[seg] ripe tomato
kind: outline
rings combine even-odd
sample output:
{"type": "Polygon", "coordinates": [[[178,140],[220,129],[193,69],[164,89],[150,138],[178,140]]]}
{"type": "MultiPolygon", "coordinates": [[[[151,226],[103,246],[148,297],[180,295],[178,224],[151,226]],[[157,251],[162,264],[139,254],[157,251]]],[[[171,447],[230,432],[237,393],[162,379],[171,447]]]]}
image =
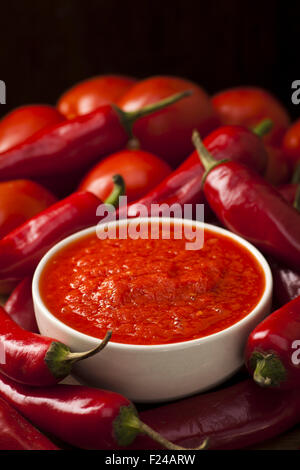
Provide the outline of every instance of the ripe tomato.
{"type": "Polygon", "coordinates": [[[263,137],[264,142],[274,145],[280,144],[285,131],[289,127],[290,119],[288,113],[278,100],[265,90],[263,89],[251,87],[240,87],[223,91],[215,95],[212,99],[212,103],[223,124],[243,125],[252,128],[267,117],[273,121],[273,127],[270,133],[263,137]]]}
{"type": "Polygon", "coordinates": [[[103,75],[86,80],[79,83],[65,92],[60,98],[57,105],[60,112],[68,119],[91,112],[101,105],[112,103],[116,103],[133,85],[137,81],[133,78],[124,76],[112,75],[103,75]]]}
{"type": "Polygon", "coordinates": [[[14,180],[0,183],[0,238],[4,237],[8,233],[35,215],[48,207],[56,201],[56,198],[47,190],[42,186],[29,180],[14,180]]]}
{"type": "Polygon", "coordinates": [[[139,141],[142,149],[149,151],[161,157],[174,167],[183,161],[193,150],[191,138],[193,130],[197,129],[203,138],[218,125],[219,121],[208,96],[204,90],[193,82],[178,77],[156,76],[139,82],[135,85],[119,100],[118,105],[125,111],[134,111],[156,102],[173,94],[187,90],[192,90],[194,94],[164,109],[138,120],[133,127],[133,132],[139,141]]]}
{"type": "Polygon", "coordinates": [[[16,145],[22,142],[43,128],[59,123],[65,119],[56,108],[46,105],[27,105],[15,109],[0,120],[0,152],[3,152],[16,145]]]}
{"type": "Polygon", "coordinates": [[[79,187],[80,190],[86,190],[92,192],[104,201],[110,194],[113,188],[112,175],[119,174],[124,178],[126,190],[126,194],[129,202],[137,200],[146,194],[158,184],[167,176],[171,173],[171,169],[168,164],[154,155],[141,150],[126,150],[126,149],[111,155],[96,165],[84,178],[79,187]]]}
{"type": "Polygon", "coordinates": [[[298,119],[288,130],[285,135],[283,139],[282,146],[283,151],[292,168],[296,166],[297,162],[300,161],[300,119],[298,119]]]}

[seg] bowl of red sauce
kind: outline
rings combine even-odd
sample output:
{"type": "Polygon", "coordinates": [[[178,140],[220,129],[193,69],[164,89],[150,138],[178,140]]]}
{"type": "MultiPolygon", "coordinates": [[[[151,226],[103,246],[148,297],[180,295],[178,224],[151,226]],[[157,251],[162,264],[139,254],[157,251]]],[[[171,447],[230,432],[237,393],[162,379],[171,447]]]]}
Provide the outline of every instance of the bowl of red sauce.
{"type": "Polygon", "coordinates": [[[74,374],[81,382],[119,392],[136,402],[159,402],[176,399],[210,389],[226,380],[240,368],[243,362],[243,350],[248,334],[270,311],[272,292],[272,277],[268,263],[258,250],[239,236],[216,226],[190,220],[163,218],[140,218],[108,222],[77,233],[58,243],[44,256],[36,270],[33,281],[33,295],[35,312],[40,332],[63,342],[75,351],[84,351],[96,346],[109,329],[113,331],[111,341],[100,353],[76,365],[74,374]]]}

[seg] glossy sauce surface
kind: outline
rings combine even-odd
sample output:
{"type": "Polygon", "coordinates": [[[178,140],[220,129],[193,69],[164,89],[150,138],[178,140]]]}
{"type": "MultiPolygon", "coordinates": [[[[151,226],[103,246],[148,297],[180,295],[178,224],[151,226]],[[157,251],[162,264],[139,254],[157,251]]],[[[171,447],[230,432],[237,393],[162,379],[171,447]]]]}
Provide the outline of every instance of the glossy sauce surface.
{"type": "Polygon", "coordinates": [[[265,284],[263,271],[252,254],[241,245],[225,236],[205,229],[204,247],[196,251],[186,249],[186,239],[174,239],[171,232],[171,239],[162,239],[163,228],[159,227],[159,239],[98,239],[94,233],[69,244],[50,259],[41,276],[40,287],[42,299],[49,310],[60,320],[74,329],[94,337],[103,338],[108,328],[113,330],[112,341],[121,343],[146,345],[163,344],[186,341],[210,335],[229,327],[247,315],[255,306],[262,296],[265,284]]]}

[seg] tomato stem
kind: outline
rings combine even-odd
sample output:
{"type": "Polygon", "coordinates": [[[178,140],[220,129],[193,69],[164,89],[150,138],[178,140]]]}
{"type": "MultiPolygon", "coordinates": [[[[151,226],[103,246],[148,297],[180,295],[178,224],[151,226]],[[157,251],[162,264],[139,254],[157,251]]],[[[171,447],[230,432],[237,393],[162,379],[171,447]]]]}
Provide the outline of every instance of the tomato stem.
{"type": "Polygon", "coordinates": [[[270,119],[268,118],[263,120],[255,126],[252,130],[257,136],[262,137],[266,135],[270,132],[273,127],[273,121],[270,119]]]}
{"type": "Polygon", "coordinates": [[[110,204],[117,208],[119,203],[119,197],[125,194],[125,182],[122,176],[118,174],[117,174],[112,177],[112,178],[114,185],[113,189],[109,196],[108,197],[104,202],[106,204],[110,204]]]}
{"type": "Polygon", "coordinates": [[[184,98],[188,97],[194,92],[191,90],[185,90],[185,91],[177,93],[159,101],[155,103],[146,106],[140,109],[134,111],[128,112],[122,110],[115,105],[113,105],[120,117],[121,121],[127,132],[130,137],[133,137],[132,130],[133,125],[136,120],[146,116],[169,106],[184,98]]]}

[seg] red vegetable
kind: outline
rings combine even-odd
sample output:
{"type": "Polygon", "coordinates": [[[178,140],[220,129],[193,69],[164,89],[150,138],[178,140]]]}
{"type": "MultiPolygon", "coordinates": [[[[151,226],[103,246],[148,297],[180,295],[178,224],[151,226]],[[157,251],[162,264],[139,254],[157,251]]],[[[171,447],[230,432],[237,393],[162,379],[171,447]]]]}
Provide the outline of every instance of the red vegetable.
{"type": "MultiPolygon", "coordinates": [[[[272,438],[278,436],[298,423],[300,419],[300,405],[299,390],[288,391],[279,393],[274,390],[266,390],[259,387],[250,379],[223,389],[199,395],[159,407],[140,413],[140,418],[148,425],[178,445],[191,448],[200,444],[205,436],[208,440],[208,449],[242,449],[272,438]]],[[[129,449],[162,449],[159,445],[148,437],[140,435],[129,449]]]]}
{"type": "Polygon", "coordinates": [[[272,271],[274,286],[273,290],[275,299],[279,308],[300,295],[300,273],[296,271],[292,270],[269,259],[269,263],[271,267],[272,271]]]}
{"type": "Polygon", "coordinates": [[[232,125],[243,125],[247,127],[252,128],[264,119],[271,119],[273,123],[272,131],[264,137],[264,142],[274,145],[280,145],[283,135],[290,123],[290,119],[286,110],[276,98],[264,89],[252,87],[239,87],[223,91],[215,95],[212,99],[213,106],[223,124],[232,125]]]}
{"type": "Polygon", "coordinates": [[[286,157],[293,169],[300,160],[300,119],[299,119],[292,124],[285,134],[283,140],[282,145],[282,149],[286,157]]]}
{"type": "Polygon", "coordinates": [[[127,113],[122,111],[114,105],[105,105],[90,113],[42,130],[24,142],[0,154],[0,181],[15,178],[22,178],[27,177],[34,178],[42,176],[65,174],[71,170],[85,169],[101,157],[124,147],[128,140],[133,122],[137,119],[153,112],[190,95],[190,92],[186,91],[167,98],[158,103],[131,113],[127,113]]]}
{"type": "Polygon", "coordinates": [[[117,173],[121,175],[125,181],[126,193],[129,202],[135,201],[145,195],[171,173],[171,169],[167,163],[154,155],[141,150],[133,150],[125,149],[107,157],[90,170],[85,176],[79,186],[79,190],[83,190],[91,192],[103,200],[107,198],[113,188],[112,176],[117,173]]]}
{"type": "Polygon", "coordinates": [[[281,149],[270,145],[266,145],[266,151],[268,155],[267,167],[264,176],[269,183],[277,186],[278,185],[286,183],[289,181],[291,174],[290,166],[286,160],[281,149]]]}
{"type": "MultiPolygon", "coordinates": [[[[143,204],[150,210],[152,204],[161,204],[165,203],[171,205],[178,202],[181,206],[188,204],[205,203],[205,198],[201,183],[204,173],[204,169],[199,159],[197,152],[195,150],[175,171],[145,196],[128,207],[128,213],[130,217],[138,215],[139,211],[139,205],[143,204]]],[[[225,158],[229,158],[235,161],[244,163],[258,171],[262,171],[266,162],[266,153],[260,138],[251,131],[241,126],[224,126],[217,129],[207,136],[204,141],[207,147],[217,160],[222,160],[225,158]]],[[[207,213],[209,209],[205,207],[205,216],[207,219],[207,213]]],[[[120,216],[124,216],[124,211],[120,210],[120,216]]]]}
{"type": "Polygon", "coordinates": [[[300,371],[299,367],[300,361],[300,295],[297,298],[286,304],[269,316],[254,329],[248,339],[245,355],[245,362],[256,383],[264,387],[275,387],[282,390],[299,390],[300,384],[300,371]]]}
{"type": "Polygon", "coordinates": [[[45,209],[55,202],[56,199],[50,192],[40,185],[29,180],[15,180],[11,181],[0,183],[0,239],[6,235],[11,231],[29,219],[45,209]]]}
{"type": "Polygon", "coordinates": [[[291,184],[286,184],[279,187],[278,186],[278,190],[284,199],[292,205],[294,204],[298,187],[299,187],[299,185],[295,183],[289,183],[291,184]]]}
{"type": "Polygon", "coordinates": [[[6,402],[0,398],[0,450],[59,450],[47,437],[42,434],[26,420],[13,408],[6,402]]]}
{"type": "Polygon", "coordinates": [[[32,277],[27,277],[21,281],[13,291],[6,302],[4,307],[6,311],[16,324],[28,331],[35,333],[39,332],[35,316],[33,304],[32,293],[32,277]]]}
{"type": "Polygon", "coordinates": [[[243,126],[235,125],[222,126],[210,133],[205,139],[205,145],[219,161],[227,158],[251,168],[259,173],[263,173],[267,164],[267,154],[264,145],[261,140],[261,138],[269,128],[268,127],[264,128],[264,124],[268,125],[268,123],[262,122],[260,124],[260,129],[255,132],[252,131],[243,126]]]}
{"type": "Polygon", "coordinates": [[[173,93],[181,92],[187,89],[194,91],[192,96],[165,109],[157,112],[152,116],[145,117],[134,124],[133,129],[133,133],[140,143],[142,149],[150,152],[161,157],[174,167],[183,161],[192,150],[190,138],[192,132],[195,128],[204,136],[217,127],[219,121],[213,109],[208,96],[204,90],[193,82],[178,77],[160,76],[147,78],[139,82],[135,85],[119,100],[118,104],[124,111],[131,112],[139,110],[144,106],[150,105],[161,99],[165,98],[173,93]]]}
{"type": "Polygon", "coordinates": [[[108,104],[117,103],[120,98],[134,85],[136,81],[134,78],[118,75],[102,75],[85,80],[77,84],[65,92],[60,98],[57,105],[59,110],[67,119],[71,119],[75,117],[89,113],[101,106],[108,104]]]}
{"type": "MultiPolygon", "coordinates": [[[[151,436],[166,448],[176,450],[183,449],[170,443],[139,420],[136,410],[129,400],[118,394],[113,392],[81,386],[69,385],[57,385],[52,387],[35,389],[16,383],[1,375],[0,380],[0,395],[4,398],[33,423],[45,432],[49,433],[74,446],[86,449],[110,449],[114,450],[118,447],[124,448],[134,441],[138,433],[144,433],[151,436]]],[[[199,450],[206,445],[206,441],[202,439],[198,446],[199,450]]]]}
{"type": "Polygon", "coordinates": [[[207,150],[200,140],[199,136],[195,132],[193,139],[206,170],[205,180],[203,186],[205,195],[210,206],[222,223],[230,230],[240,235],[257,246],[264,252],[271,255],[291,268],[298,269],[300,264],[300,214],[283,199],[278,192],[259,175],[244,166],[232,161],[217,162],[207,150]]]}
{"type": "Polygon", "coordinates": [[[0,371],[15,381],[34,386],[42,386],[53,385],[67,376],[70,372],[74,363],[91,356],[100,351],[107,343],[112,333],[107,334],[104,340],[100,343],[98,347],[91,351],[76,353],[71,353],[70,349],[62,343],[50,338],[26,331],[16,324],[5,311],[1,306],[0,308],[0,344],[4,354],[4,361],[0,361],[0,371]]]}
{"type": "MultiPolygon", "coordinates": [[[[96,214],[97,209],[102,202],[99,198],[88,192],[77,192],[58,202],[25,223],[10,233],[0,241],[0,279],[3,281],[18,281],[29,275],[31,275],[42,257],[52,246],[67,236],[80,230],[96,224],[101,220],[96,214]]],[[[117,199],[118,193],[115,194],[117,199]]]]}
{"type": "Polygon", "coordinates": [[[48,105],[28,105],[17,108],[5,116],[0,121],[0,152],[4,152],[27,139],[42,129],[60,123],[66,119],[64,117],[59,111],[53,107],[48,105]]]}

